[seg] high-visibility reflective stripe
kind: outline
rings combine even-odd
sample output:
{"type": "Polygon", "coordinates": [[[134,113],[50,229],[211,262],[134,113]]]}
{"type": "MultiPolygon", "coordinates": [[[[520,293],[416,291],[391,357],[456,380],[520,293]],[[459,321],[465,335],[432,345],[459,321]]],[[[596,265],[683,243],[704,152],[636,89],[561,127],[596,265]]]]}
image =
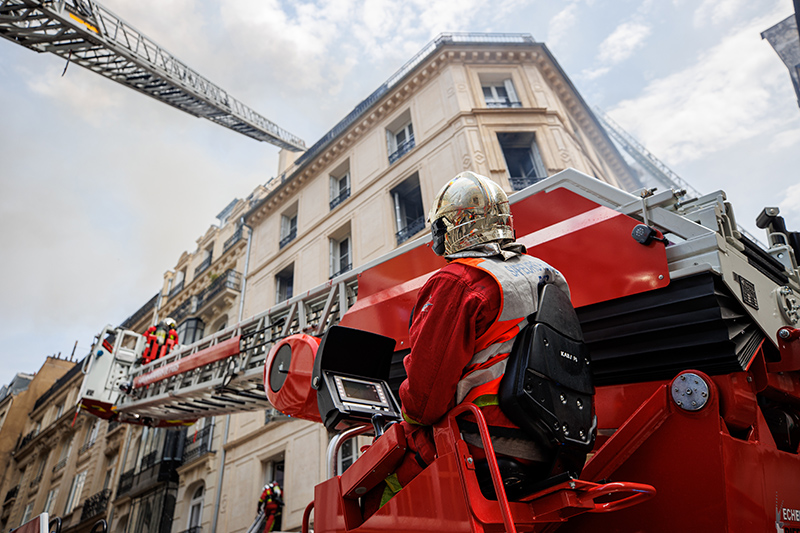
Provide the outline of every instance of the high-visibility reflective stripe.
{"type": "Polygon", "coordinates": [[[498,316],[483,335],[476,342],[477,351],[471,360],[457,386],[456,402],[473,401],[477,398],[496,396],[500,380],[506,368],[507,359],[517,335],[527,323],[526,317],[535,312],[538,307],[538,288],[541,283],[556,282],[563,279],[560,274],[545,263],[526,254],[503,261],[489,258],[470,258],[458,259],[454,261],[482,270],[490,275],[499,284],[502,300],[498,316]]]}
{"type": "MultiPolygon", "coordinates": [[[[507,362],[507,353],[506,357],[487,368],[475,371],[464,377],[457,385],[456,399],[456,403],[459,404],[464,401],[468,394],[482,385],[485,385],[501,377],[505,370],[507,362]]],[[[483,393],[492,393],[496,394],[497,390],[487,390],[483,393]]],[[[499,380],[497,384],[499,387],[499,380]]]]}

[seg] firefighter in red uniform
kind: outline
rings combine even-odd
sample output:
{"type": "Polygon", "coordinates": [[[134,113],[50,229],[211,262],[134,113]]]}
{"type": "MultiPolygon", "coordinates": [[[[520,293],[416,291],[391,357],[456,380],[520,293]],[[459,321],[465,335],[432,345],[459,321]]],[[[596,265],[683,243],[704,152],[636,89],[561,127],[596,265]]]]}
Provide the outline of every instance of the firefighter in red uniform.
{"type": "Polygon", "coordinates": [[[259,500],[258,507],[259,512],[263,512],[265,516],[265,526],[264,533],[269,533],[275,528],[280,529],[281,525],[281,509],[284,504],[282,498],[282,491],[280,487],[277,483],[273,482],[265,485],[259,500]]]}
{"type": "MultiPolygon", "coordinates": [[[[448,264],[432,276],[419,292],[410,327],[411,352],[404,360],[407,377],[399,391],[405,419],[403,423],[410,449],[394,474],[387,478],[381,501],[381,506],[435,459],[431,427],[458,403],[471,402],[480,407],[489,427],[496,453],[518,459],[529,464],[544,460],[535,443],[527,438],[499,409],[497,392],[514,339],[528,321],[524,318],[537,310],[540,287],[546,283],[554,283],[568,294],[567,282],[559,272],[544,262],[525,254],[525,247],[515,242],[508,199],[504,191],[489,179],[470,172],[463,172],[448,182],[435,198],[429,217],[432,227],[433,251],[449,260],[448,264]]],[[[469,415],[461,427],[463,437],[476,458],[484,457],[474,419],[469,415]]]]}
{"type": "Polygon", "coordinates": [[[172,318],[168,317],[156,326],[151,326],[145,333],[146,343],[146,347],[141,360],[141,364],[148,364],[156,359],[165,355],[178,343],[178,336],[175,329],[176,323],[172,318]]]}
{"type": "Polygon", "coordinates": [[[166,334],[164,343],[160,350],[159,357],[163,357],[171,351],[178,343],[178,335],[176,329],[176,323],[173,319],[168,317],[165,321],[165,323],[168,329],[166,334]]]}

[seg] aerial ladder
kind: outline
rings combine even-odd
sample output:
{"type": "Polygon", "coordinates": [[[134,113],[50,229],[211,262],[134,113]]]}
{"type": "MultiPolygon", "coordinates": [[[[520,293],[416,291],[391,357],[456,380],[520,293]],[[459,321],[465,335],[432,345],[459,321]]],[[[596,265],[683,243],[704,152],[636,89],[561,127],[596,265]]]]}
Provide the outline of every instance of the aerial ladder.
{"type": "Polygon", "coordinates": [[[49,52],[57,55],[69,63],[75,63],[107,78],[197,117],[201,117],[257,140],[267,142],[291,151],[302,151],[306,149],[304,141],[265,118],[189,67],[152,40],[94,0],[0,0],[0,36],[36,52],[49,52]]]}
{"type": "MultiPolygon", "coordinates": [[[[562,472],[528,486],[528,493],[509,486],[496,462],[489,459],[488,476],[480,481],[455,421],[468,407],[459,406],[435,427],[437,460],[370,518],[360,514],[359,498],[391,473],[406,446],[396,424],[400,409],[395,394],[404,375],[402,359],[409,350],[408,322],[419,288],[445,261],[429,251],[429,238],[422,238],[232,326],[143,366],[134,363],[145,342],[138,334],[109,326],[99,335],[85,363],[79,407],[98,416],[130,423],[164,426],[186,425],[201,417],[273,408],[292,416],[325,424],[333,435],[328,452],[328,479],[318,485],[306,515],[315,514],[315,531],[582,531],[793,531],[800,527],[800,328],[800,273],[797,262],[800,234],[787,231],[776,209],[768,207],[757,220],[768,233],[769,251],[760,248],[738,234],[733,210],[721,190],[695,199],[673,189],[636,196],[569,169],[510,196],[518,240],[534,255],[557,267],[569,282],[571,299],[590,360],[596,428],[591,429],[593,448],[580,472],[562,472]],[[377,435],[373,445],[344,473],[336,472],[336,451],[345,439],[365,432],[377,435]],[[398,524],[403,515],[420,519],[398,524]]],[[[530,411],[561,420],[552,411],[559,393],[530,411]]]]}
{"type": "MultiPolygon", "coordinates": [[[[672,170],[629,133],[625,130],[608,115],[599,108],[595,107],[594,111],[604,128],[616,143],[638,163],[651,176],[660,184],[667,189],[684,190],[692,197],[699,197],[703,195],[672,170]]],[[[760,241],[743,227],[738,226],[737,230],[753,242],[763,247],[760,241]]]]}

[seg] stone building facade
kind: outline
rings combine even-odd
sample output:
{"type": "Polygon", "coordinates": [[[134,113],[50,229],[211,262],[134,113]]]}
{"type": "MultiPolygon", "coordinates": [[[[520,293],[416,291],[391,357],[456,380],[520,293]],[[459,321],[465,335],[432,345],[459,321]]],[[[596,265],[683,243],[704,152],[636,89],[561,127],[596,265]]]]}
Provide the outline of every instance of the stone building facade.
{"type": "Polygon", "coordinates": [[[0,392],[0,493],[2,508],[0,512],[0,530],[5,531],[20,524],[16,520],[20,508],[24,509],[28,505],[27,501],[23,504],[27,491],[22,482],[20,470],[17,466],[15,458],[16,451],[36,436],[36,428],[30,429],[28,416],[39,397],[51,388],[55,382],[74,366],[73,362],[54,357],[47,357],[41,368],[34,374],[17,374],[8,386],[4,386],[0,392]]]}
{"type": "Polygon", "coordinates": [[[6,481],[16,480],[16,499],[9,509],[5,526],[16,527],[42,512],[61,517],[63,532],[88,532],[95,522],[107,516],[115,480],[118,474],[121,443],[128,429],[76,411],[76,405],[82,380],[81,364],[69,363],[70,369],[48,389],[37,396],[30,410],[25,413],[26,419],[23,435],[15,449],[5,476],[6,481]]]}

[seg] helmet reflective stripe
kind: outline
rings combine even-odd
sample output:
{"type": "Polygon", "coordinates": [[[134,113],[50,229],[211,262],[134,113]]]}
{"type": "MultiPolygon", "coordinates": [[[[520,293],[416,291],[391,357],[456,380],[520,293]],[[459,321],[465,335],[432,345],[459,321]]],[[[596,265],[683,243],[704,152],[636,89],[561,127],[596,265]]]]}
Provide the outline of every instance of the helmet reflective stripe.
{"type": "Polygon", "coordinates": [[[435,245],[441,242],[443,230],[444,247],[434,246],[434,251],[440,255],[450,255],[470,247],[487,242],[513,240],[514,234],[507,194],[500,187],[490,179],[471,172],[462,172],[447,183],[439,192],[434,200],[429,216],[435,245]]]}

